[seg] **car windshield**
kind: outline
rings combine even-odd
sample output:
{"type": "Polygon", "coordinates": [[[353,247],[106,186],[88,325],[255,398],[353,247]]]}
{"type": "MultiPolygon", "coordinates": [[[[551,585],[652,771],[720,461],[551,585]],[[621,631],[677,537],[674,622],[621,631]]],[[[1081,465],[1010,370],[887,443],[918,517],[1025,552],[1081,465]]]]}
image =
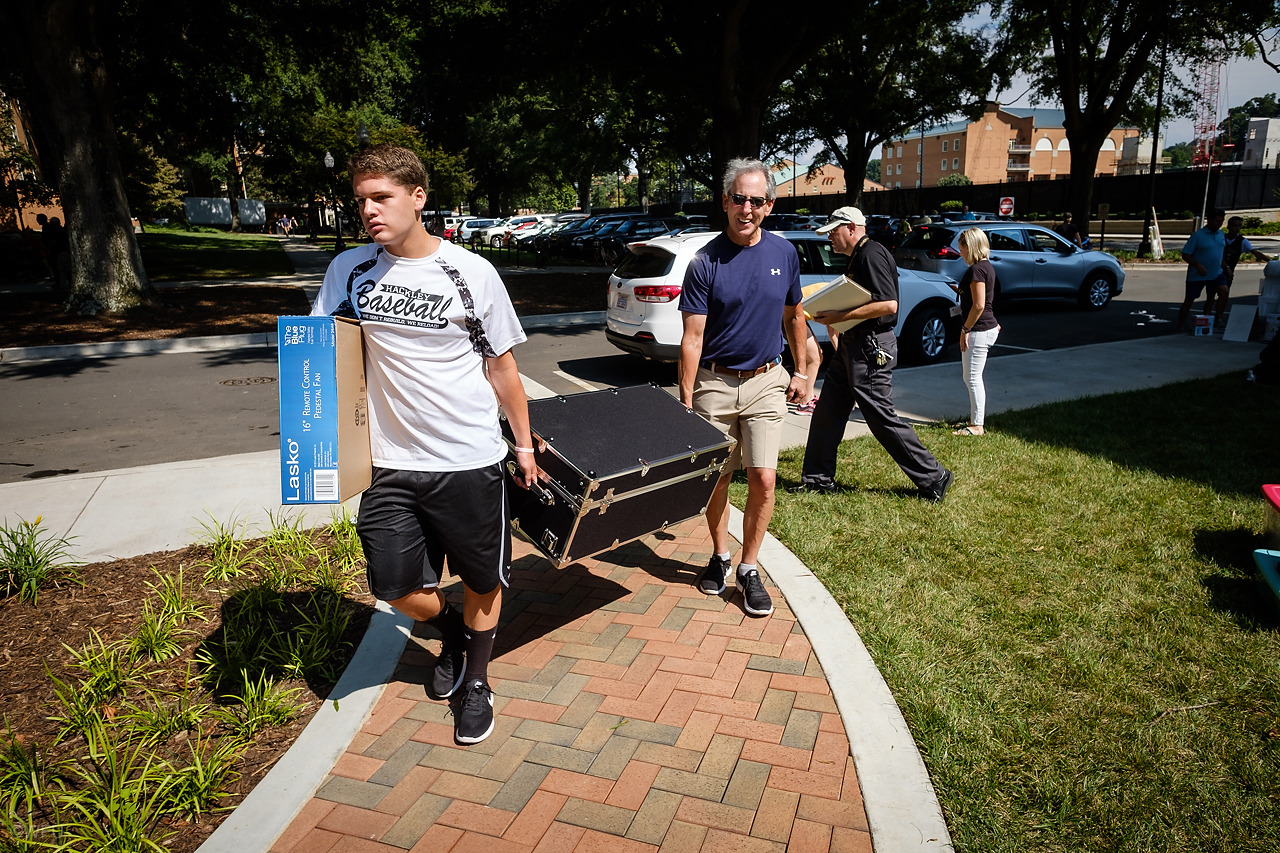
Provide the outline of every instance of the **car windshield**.
{"type": "Polygon", "coordinates": [[[675,258],[673,254],[664,250],[645,247],[636,252],[627,252],[613,273],[622,279],[655,278],[665,276],[671,271],[675,258]]]}
{"type": "Polygon", "coordinates": [[[933,226],[918,226],[902,241],[901,248],[927,251],[949,246],[955,235],[955,231],[952,229],[933,226]]]}

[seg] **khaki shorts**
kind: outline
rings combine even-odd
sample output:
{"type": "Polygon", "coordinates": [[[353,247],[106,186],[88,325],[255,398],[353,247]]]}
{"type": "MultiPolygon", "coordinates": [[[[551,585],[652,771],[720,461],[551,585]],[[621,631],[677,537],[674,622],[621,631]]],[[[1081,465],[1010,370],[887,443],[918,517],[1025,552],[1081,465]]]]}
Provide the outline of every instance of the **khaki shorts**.
{"type": "Polygon", "coordinates": [[[787,410],[785,397],[791,376],[779,365],[774,365],[771,369],[755,377],[743,379],[716,373],[705,367],[699,367],[693,391],[693,410],[738,441],[725,471],[732,471],[739,467],[776,469],[783,427],[787,410]]]}

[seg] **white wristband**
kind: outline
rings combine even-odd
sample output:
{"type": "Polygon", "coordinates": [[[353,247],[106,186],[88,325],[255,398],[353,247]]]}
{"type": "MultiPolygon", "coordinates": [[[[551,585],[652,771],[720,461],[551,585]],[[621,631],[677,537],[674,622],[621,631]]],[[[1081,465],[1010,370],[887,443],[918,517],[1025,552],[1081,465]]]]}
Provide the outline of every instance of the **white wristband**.
{"type": "Polygon", "coordinates": [[[515,452],[520,453],[534,453],[535,451],[533,447],[526,448],[517,446],[513,448],[515,452]]]}
{"type": "Polygon", "coordinates": [[[792,374],[796,378],[800,378],[806,381],[809,377],[807,375],[800,373],[796,372],[792,374]]]}

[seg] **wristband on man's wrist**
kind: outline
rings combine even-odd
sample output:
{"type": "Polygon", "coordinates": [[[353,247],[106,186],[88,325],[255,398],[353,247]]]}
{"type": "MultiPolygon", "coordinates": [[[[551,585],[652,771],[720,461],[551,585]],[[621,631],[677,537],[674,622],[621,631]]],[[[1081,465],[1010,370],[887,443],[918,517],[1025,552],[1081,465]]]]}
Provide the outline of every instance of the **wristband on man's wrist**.
{"type": "Polygon", "coordinates": [[[530,447],[526,448],[517,446],[513,448],[515,452],[520,453],[529,453],[531,454],[535,452],[534,448],[530,447]]]}
{"type": "Polygon", "coordinates": [[[807,375],[797,372],[793,373],[793,377],[803,379],[801,380],[806,380],[809,378],[807,375]]]}
{"type": "Polygon", "coordinates": [[[962,327],[961,331],[963,332],[961,333],[969,333],[972,331],[972,327],[962,327]]]}

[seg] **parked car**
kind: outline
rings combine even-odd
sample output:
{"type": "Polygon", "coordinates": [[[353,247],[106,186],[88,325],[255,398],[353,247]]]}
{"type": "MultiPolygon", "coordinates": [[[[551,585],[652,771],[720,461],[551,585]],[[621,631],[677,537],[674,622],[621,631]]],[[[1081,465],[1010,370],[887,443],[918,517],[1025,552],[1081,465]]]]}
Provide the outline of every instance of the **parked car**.
{"type": "Polygon", "coordinates": [[[668,233],[674,228],[687,225],[682,217],[624,219],[596,235],[593,247],[593,255],[595,259],[611,267],[616,266],[625,254],[627,244],[638,240],[642,240],[668,233]]]}
{"type": "Polygon", "coordinates": [[[791,214],[776,213],[766,216],[761,225],[764,229],[776,232],[780,231],[805,230],[810,217],[791,214]]]}
{"type": "Polygon", "coordinates": [[[991,261],[997,273],[996,300],[1033,297],[1074,297],[1087,309],[1100,310],[1123,291],[1125,272],[1113,255],[1076,247],[1051,230],[1035,224],[1001,221],[965,222],[917,226],[904,240],[894,254],[900,267],[942,274],[959,280],[966,268],[958,248],[959,235],[968,227],[979,227],[985,231],[991,248],[991,261]]]}
{"type": "Polygon", "coordinates": [[[887,247],[891,252],[896,249],[901,240],[902,219],[880,215],[867,216],[866,232],[869,237],[887,247]]]}
{"type": "Polygon", "coordinates": [[[606,222],[632,217],[637,214],[609,214],[607,215],[594,215],[584,219],[573,221],[568,227],[553,233],[549,242],[548,249],[555,254],[566,255],[572,254],[572,241],[584,235],[591,235],[606,222]]]}
{"type": "Polygon", "coordinates": [[[499,220],[491,218],[478,218],[464,222],[458,229],[455,235],[457,242],[466,243],[472,242],[480,230],[491,227],[496,224],[499,220]]]}
{"type": "Polygon", "coordinates": [[[499,247],[505,245],[509,234],[516,228],[527,223],[537,222],[545,218],[541,215],[518,215],[498,220],[491,225],[480,230],[476,241],[493,247],[499,247]]]}
{"type": "Polygon", "coordinates": [[[612,230],[619,223],[629,219],[640,218],[643,214],[633,213],[625,214],[608,214],[596,217],[594,222],[590,219],[585,221],[586,225],[571,237],[564,254],[588,260],[592,258],[594,242],[597,236],[607,229],[612,230]]]}
{"type": "MultiPolygon", "coordinates": [[[[709,232],[664,236],[628,245],[629,252],[610,277],[608,285],[606,339],[621,350],[655,360],[677,361],[684,327],[678,306],[686,269],[695,253],[717,235],[709,232]]],[[[959,303],[950,277],[899,269],[899,316],[895,328],[903,361],[926,364],[939,361],[948,342],[958,339],[959,319],[951,317],[951,309],[959,303]]],[[[837,254],[825,236],[808,231],[785,231],[778,234],[793,244],[799,256],[802,286],[832,280],[846,270],[847,257],[837,254]]],[[[810,326],[820,343],[828,340],[826,327],[811,321],[810,326]]]]}
{"type": "Polygon", "coordinates": [[[455,222],[451,224],[446,221],[446,227],[443,235],[443,239],[453,242],[462,242],[460,235],[461,228],[467,223],[475,220],[477,217],[466,216],[468,217],[458,217],[455,222]]]}

